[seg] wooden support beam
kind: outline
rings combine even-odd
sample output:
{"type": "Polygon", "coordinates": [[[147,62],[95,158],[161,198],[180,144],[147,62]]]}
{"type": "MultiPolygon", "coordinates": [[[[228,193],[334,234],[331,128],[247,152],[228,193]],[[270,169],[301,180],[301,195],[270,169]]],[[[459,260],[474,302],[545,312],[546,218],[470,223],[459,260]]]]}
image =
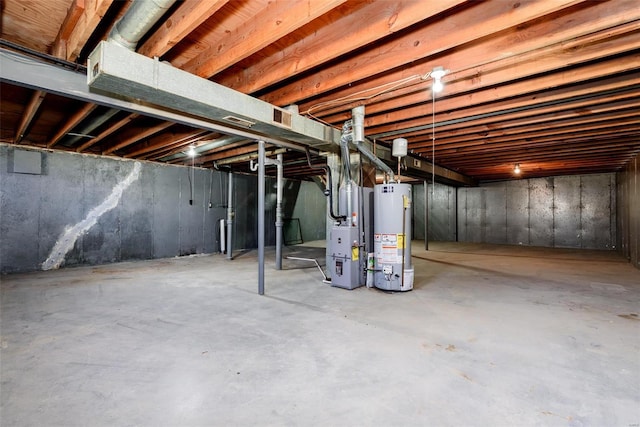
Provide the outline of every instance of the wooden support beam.
{"type": "MultiPolygon", "coordinates": [[[[637,108],[640,107],[640,99],[636,97],[629,100],[598,104],[586,109],[579,111],[564,111],[541,114],[535,114],[508,121],[498,120],[488,123],[471,127],[468,124],[462,123],[445,126],[438,128],[437,134],[442,134],[457,129],[461,129],[466,133],[471,133],[478,132],[482,133],[505,129],[522,129],[526,126],[530,126],[534,129],[550,128],[566,126],[569,124],[585,124],[610,120],[615,118],[638,117],[637,108]]],[[[431,142],[425,142],[421,143],[411,144],[411,149],[417,149],[422,147],[427,148],[431,146],[431,142]]],[[[437,145],[441,138],[436,138],[437,145]]]]}
{"type": "MultiPolygon", "coordinates": [[[[222,148],[215,148],[199,154],[198,159],[202,163],[214,160],[222,159],[227,157],[232,154],[228,153],[234,153],[236,148],[243,147],[248,144],[252,144],[254,143],[246,140],[243,140],[226,145],[222,148]]],[[[158,156],[157,159],[161,159],[167,155],[163,156],[158,156]]],[[[182,161],[185,159],[176,159],[176,161],[182,161]]],[[[254,144],[254,149],[257,150],[257,149],[254,144]]]]}
{"type": "Polygon", "coordinates": [[[47,144],[47,148],[51,148],[57,144],[64,136],[87,117],[97,108],[97,104],[87,103],[82,108],[75,112],[72,116],[67,119],[67,121],[60,126],[57,133],[49,140],[47,144]]]}
{"type": "MultiPolygon", "coordinates": [[[[103,155],[107,155],[112,153],[147,137],[163,130],[173,125],[175,123],[167,122],[163,122],[142,132],[132,136],[107,149],[102,152],[103,155]]],[[[126,118],[128,120],[130,116],[126,118]]]]}
{"type": "Polygon", "coordinates": [[[436,158],[441,162],[458,162],[467,159],[472,159],[472,161],[494,161],[501,155],[512,155],[512,153],[538,153],[550,148],[575,146],[586,147],[591,146],[598,147],[602,147],[602,142],[607,141],[606,148],[612,148],[616,145],[615,141],[624,146],[631,146],[635,145],[632,138],[626,138],[640,135],[640,133],[637,129],[626,132],[621,132],[613,137],[597,138],[597,139],[587,135],[573,136],[569,139],[559,138],[548,138],[537,140],[535,145],[535,149],[533,149],[530,141],[526,141],[515,144],[487,144],[483,146],[478,146],[470,148],[450,154],[436,152],[436,158]]]}
{"type": "MultiPolygon", "coordinates": [[[[547,75],[535,76],[524,81],[519,80],[495,87],[482,88],[472,93],[449,94],[449,87],[445,98],[436,100],[436,121],[453,119],[496,111],[527,107],[542,103],[561,101],[570,98],[586,96],[609,91],[622,89],[640,84],[640,71],[629,74],[622,74],[611,71],[617,69],[616,64],[619,58],[609,61],[602,61],[597,67],[592,65],[571,71],[568,78],[562,78],[562,84],[553,88],[549,88],[558,77],[557,75],[547,75]],[[570,76],[581,80],[572,83],[570,76]],[[599,79],[596,86],[593,79],[599,79]]],[[[381,102],[375,102],[366,106],[367,118],[386,111],[412,107],[422,103],[422,114],[431,114],[429,86],[425,83],[413,88],[409,94],[381,102]]],[[[323,120],[333,124],[342,123],[352,116],[346,111],[331,115],[316,115],[323,120]]]]}
{"type": "MultiPolygon", "coordinates": [[[[633,112],[625,111],[610,115],[606,114],[598,121],[584,124],[581,116],[544,126],[540,126],[536,124],[527,126],[516,126],[504,129],[495,129],[479,131],[476,128],[474,132],[465,133],[459,136],[442,136],[436,140],[436,150],[460,150],[481,144],[498,143],[521,140],[530,142],[534,139],[557,136],[558,137],[579,132],[600,132],[605,135],[613,129],[630,125],[635,125],[638,121],[633,112]]],[[[423,139],[411,144],[411,149],[417,151],[431,149],[431,137],[425,135],[423,139]]]]}
{"type": "MultiPolygon", "coordinates": [[[[547,73],[570,63],[579,64],[586,63],[595,59],[629,51],[633,45],[640,43],[640,32],[623,32],[621,36],[609,38],[610,32],[603,32],[589,36],[585,43],[587,47],[568,54],[566,44],[561,44],[540,51],[534,56],[529,52],[525,58],[518,60],[511,58],[496,62],[474,69],[474,75],[461,77],[446,87],[446,99],[436,99],[436,110],[450,120],[457,116],[471,115],[470,106],[476,105],[486,113],[486,102],[491,102],[491,109],[512,108],[521,107],[571,96],[579,96],[601,90],[607,90],[607,82],[602,82],[602,88],[588,81],[595,77],[614,75],[613,87],[629,86],[638,81],[639,77],[617,77],[619,72],[640,68],[640,54],[631,54],[628,59],[617,58],[595,65],[591,64],[568,71],[560,75],[547,73]],[[517,104],[511,100],[513,96],[536,92],[548,90],[543,94],[527,97],[517,104]],[[578,87],[575,94],[565,86],[576,82],[587,81],[578,87]],[[532,77],[532,73],[542,75],[522,81],[525,77],[532,77]],[[469,86],[473,86],[473,94],[469,90],[469,86]],[[503,97],[510,100],[500,102],[503,97]],[[509,86],[513,80],[514,87],[509,86]],[[553,90],[556,86],[562,88],[553,90]]],[[[404,97],[367,108],[367,119],[364,125],[368,128],[390,122],[397,122],[431,113],[430,92],[426,90],[409,97],[404,97]],[[391,110],[396,109],[395,113],[375,117],[375,112],[391,110]],[[421,99],[422,103],[411,107],[411,101],[421,99]],[[401,102],[406,106],[400,110],[401,102]]],[[[322,118],[332,123],[344,118],[348,114],[341,114],[322,118]]],[[[619,28],[630,29],[626,25],[619,28]]]]}
{"type": "Polygon", "coordinates": [[[139,117],[139,114],[131,114],[126,117],[113,124],[103,131],[98,135],[83,144],[76,149],[77,152],[82,152],[96,144],[126,125],[130,123],[134,120],[139,117]]]}
{"type": "Polygon", "coordinates": [[[33,94],[23,113],[21,121],[18,127],[13,141],[15,144],[19,144],[26,134],[27,131],[32,122],[33,119],[37,113],[41,104],[46,96],[45,92],[37,90],[33,94]]]}
{"type": "Polygon", "coordinates": [[[319,65],[394,33],[465,2],[467,0],[440,0],[436,2],[427,2],[407,0],[388,2],[373,2],[365,4],[357,10],[344,14],[339,8],[322,17],[323,26],[308,36],[267,57],[258,60],[249,67],[220,80],[219,83],[244,93],[251,93],[263,89],[284,79],[292,77],[319,65]]]}
{"type": "Polygon", "coordinates": [[[492,160],[480,159],[476,162],[456,162],[455,167],[459,170],[466,171],[470,169],[483,167],[483,165],[492,166],[499,165],[503,163],[509,163],[513,166],[514,163],[519,163],[523,168],[523,165],[532,162],[567,160],[565,161],[600,160],[614,158],[618,155],[624,156],[629,153],[629,148],[607,150],[606,148],[592,149],[587,148],[583,150],[578,149],[572,150],[541,150],[534,153],[517,153],[505,154],[501,156],[494,156],[492,160]]]}
{"type": "Polygon", "coordinates": [[[181,5],[161,26],[138,50],[140,54],[151,57],[160,57],[166,53],[174,46],[182,40],[191,32],[208,19],[230,0],[191,0],[189,1],[184,1],[181,5]]]}
{"type": "MultiPolygon", "coordinates": [[[[205,156],[200,157],[199,160],[204,163],[205,162],[215,161],[223,159],[232,158],[249,154],[257,153],[257,144],[253,142],[248,143],[243,141],[244,146],[227,150],[220,151],[219,153],[212,154],[205,156]]],[[[247,163],[250,160],[246,160],[247,163]]]]}
{"type": "Polygon", "coordinates": [[[184,144],[187,145],[198,141],[206,137],[212,136],[214,134],[208,131],[191,129],[177,134],[171,133],[163,135],[156,140],[151,141],[146,145],[138,147],[136,150],[128,152],[123,156],[126,158],[141,157],[146,158],[159,151],[170,151],[176,146],[184,144]]]}
{"type": "MultiPolygon", "coordinates": [[[[637,22],[640,18],[640,9],[633,7],[634,0],[622,0],[613,4],[609,2],[595,2],[582,9],[562,15],[556,19],[548,20],[539,19],[530,24],[497,34],[479,43],[473,44],[440,57],[432,64],[442,65],[453,72],[472,70],[495,62],[493,68],[498,68],[501,61],[530,54],[555,45],[566,51],[569,46],[560,44],[574,41],[579,37],[584,37],[622,25],[637,22]]],[[[429,67],[423,63],[406,67],[395,73],[388,73],[359,85],[346,87],[331,94],[300,105],[300,111],[304,113],[315,105],[347,97],[357,91],[371,89],[371,93],[380,91],[373,88],[425,73],[429,67]]],[[[382,94],[367,102],[367,114],[375,113],[375,103],[409,94],[429,95],[431,81],[414,80],[410,85],[397,88],[386,94],[382,94]]],[[[313,114],[332,123],[347,120],[341,117],[327,118],[339,111],[349,111],[355,104],[346,104],[340,108],[332,107],[314,108],[313,114]]],[[[476,93],[468,95],[462,106],[468,105],[476,99],[476,93]]],[[[549,81],[546,86],[537,88],[550,89],[561,85],[549,81]]],[[[407,99],[405,105],[410,105],[420,102],[418,98],[407,99]]],[[[478,103],[501,99],[497,96],[493,98],[484,97],[478,103]]],[[[451,95],[451,87],[446,87],[444,94],[447,98],[451,95]]],[[[518,94],[522,94],[526,87],[518,87],[518,94]]],[[[537,66],[534,60],[528,64],[533,68],[537,66]]],[[[599,37],[611,38],[611,35],[604,34],[599,37]]],[[[503,95],[509,98],[514,93],[503,95]]],[[[446,80],[452,80],[449,75],[446,80]]]]}
{"type": "Polygon", "coordinates": [[[399,38],[394,38],[362,53],[351,57],[346,61],[329,66],[312,75],[278,89],[263,96],[263,100],[280,106],[292,104],[321,93],[341,87],[390,69],[399,67],[443,52],[476,40],[508,29],[579,3],[577,0],[560,0],[549,2],[523,0],[516,3],[503,1],[493,2],[472,2],[464,12],[457,14],[455,20],[442,19],[399,38]]]}
{"type": "MultiPolygon", "coordinates": [[[[528,132],[517,129],[513,129],[511,134],[500,137],[478,135],[474,138],[470,136],[463,140],[452,143],[448,140],[443,143],[439,140],[436,146],[436,155],[441,158],[448,155],[453,156],[472,153],[476,151],[484,151],[515,146],[531,146],[534,138],[537,146],[547,141],[555,141],[561,138],[570,137],[583,137],[596,138],[605,137],[613,132],[617,135],[624,134],[628,132],[640,132],[640,126],[637,119],[633,118],[608,120],[590,125],[578,125],[553,128],[546,130],[537,130],[528,132]]],[[[431,148],[427,143],[421,148],[411,148],[419,153],[430,153],[431,148]]]]}
{"type": "Polygon", "coordinates": [[[345,2],[345,0],[304,1],[277,1],[271,2],[259,13],[253,19],[246,22],[230,32],[226,38],[217,41],[214,45],[186,63],[183,69],[204,78],[208,78],[256,52],[313,20],[321,15],[345,2]]]}
{"type": "Polygon", "coordinates": [[[74,31],[77,24],[85,10],[85,0],[74,0],[72,4],[69,8],[66,16],[59,30],[51,50],[51,55],[61,58],[67,58],[67,41],[74,31]]]}
{"type": "Polygon", "coordinates": [[[75,61],[83,48],[102,18],[104,16],[114,0],[84,0],[85,2],[82,13],[73,29],[66,39],[66,60],[71,61],[75,61]]]}
{"type": "MultiPolygon", "coordinates": [[[[529,104],[526,108],[520,107],[511,107],[504,109],[493,110],[489,107],[486,112],[481,112],[481,107],[440,114],[437,117],[436,126],[443,121],[449,122],[464,119],[464,127],[468,129],[473,126],[497,122],[502,122],[530,116],[570,110],[576,111],[606,102],[633,100],[638,97],[639,87],[632,87],[627,90],[616,93],[608,93],[602,96],[596,96],[585,98],[575,97],[563,100],[563,102],[545,104],[542,102],[529,104]]],[[[395,117],[397,113],[391,113],[370,117],[365,122],[365,126],[371,132],[377,132],[376,125],[385,125],[387,121],[400,122],[407,119],[424,121],[425,113],[424,105],[408,108],[400,118],[395,117]]]]}
{"type": "MultiPolygon", "coordinates": [[[[640,69],[640,54],[632,53],[631,55],[620,57],[614,60],[608,61],[591,65],[585,69],[581,68],[567,70],[567,71],[550,76],[548,76],[542,78],[550,84],[554,81],[560,86],[586,80],[586,75],[602,74],[609,75],[640,69]]],[[[371,124],[370,119],[364,119],[368,135],[373,134],[374,137],[381,138],[390,134],[397,132],[407,133],[412,131],[411,129],[416,126],[424,125],[424,121],[417,118],[380,126],[374,129],[370,128],[371,124]]],[[[431,107],[426,104],[422,114],[431,114],[431,107]]],[[[509,93],[516,89],[509,87],[503,91],[503,94],[509,93]]],[[[526,82],[516,82],[516,87],[526,86],[526,82]]],[[[436,111],[440,108],[441,101],[436,101],[436,111]]],[[[464,88],[459,88],[455,92],[464,92],[464,88]]]]}

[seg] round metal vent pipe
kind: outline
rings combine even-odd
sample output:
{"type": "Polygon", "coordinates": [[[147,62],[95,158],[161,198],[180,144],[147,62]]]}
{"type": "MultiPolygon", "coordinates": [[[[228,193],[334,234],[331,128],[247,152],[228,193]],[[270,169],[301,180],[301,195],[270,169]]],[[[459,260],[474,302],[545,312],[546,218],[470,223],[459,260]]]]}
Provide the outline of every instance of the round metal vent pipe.
{"type": "Polygon", "coordinates": [[[132,4],[124,16],[115,24],[110,33],[108,39],[130,50],[135,51],[137,44],[140,40],[167,11],[177,0],[136,0],[132,4]]]}

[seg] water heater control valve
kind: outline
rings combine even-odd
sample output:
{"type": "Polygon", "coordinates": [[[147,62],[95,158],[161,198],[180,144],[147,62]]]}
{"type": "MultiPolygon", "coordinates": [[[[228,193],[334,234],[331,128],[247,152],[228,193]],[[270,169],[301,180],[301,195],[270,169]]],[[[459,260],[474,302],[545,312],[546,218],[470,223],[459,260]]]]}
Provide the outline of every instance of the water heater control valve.
{"type": "Polygon", "coordinates": [[[383,274],[387,275],[391,275],[393,272],[393,266],[389,265],[385,265],[384,267],[383,265],[383,274]]]}

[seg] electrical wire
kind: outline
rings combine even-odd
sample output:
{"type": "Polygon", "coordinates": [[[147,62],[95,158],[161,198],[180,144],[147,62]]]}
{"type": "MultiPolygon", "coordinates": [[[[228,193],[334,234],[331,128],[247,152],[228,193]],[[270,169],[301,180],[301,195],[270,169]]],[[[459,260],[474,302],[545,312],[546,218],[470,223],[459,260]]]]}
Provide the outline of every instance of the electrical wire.
{"type": "Polygon", "coordinates": [[[424,80],[428,79],[431,74],[431,70],[425,74],[417,74],[401,79],[363,90],[334,100],[326,101],[313,105],[300,114],[306,115],[326,124],[328,124],[320,119],[313,115],[313,111],[325,107],[330,107],[339,106],[354,102],[370,100],[371,99],[394,90],[417,79],[424,80]],[[377,91],[370,95],[363,95],[373,91],[377,91]]]}
{"type": "Polygon", "coordinates": [[[435,92],[432,87],[431,94],[432,92],[432,201],[434,197],[435,183],[435,92]]]}

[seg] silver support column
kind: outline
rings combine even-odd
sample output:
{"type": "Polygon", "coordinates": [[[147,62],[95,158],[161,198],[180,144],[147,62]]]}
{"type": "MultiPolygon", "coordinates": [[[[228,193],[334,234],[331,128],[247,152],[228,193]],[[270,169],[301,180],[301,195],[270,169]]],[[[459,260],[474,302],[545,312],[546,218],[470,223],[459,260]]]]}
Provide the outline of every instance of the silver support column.
{"type": "Polygon", "coordinates": [[[265,142],[261,140],[258,143],[258,152],[259,156],[258,161],[258,239],[258,256],[259,260],[258,273],[258,291],[259,295],[264,295],[264,261],[265,239],[265,165],[266,161],[265,150],[265,142]]]}
{"type": "Polygon", "coordinates": [[[233,257],[233,221],[234,217],[233,204],[233,175],[230,171],[228,174],[228,193],[227,216],[227,259],[232,261],[233,257]]]}
{"type": "Polygon", "coordinates": [[[283,155],[278,153],[276,162],[277,168],[277,183],[276,214],[276,220],[275,224],[276,230],[276,270],[282,270],[282,257],[283,235],[283,213],[282,204],[284,180],[283,175],[283,155]]]}

